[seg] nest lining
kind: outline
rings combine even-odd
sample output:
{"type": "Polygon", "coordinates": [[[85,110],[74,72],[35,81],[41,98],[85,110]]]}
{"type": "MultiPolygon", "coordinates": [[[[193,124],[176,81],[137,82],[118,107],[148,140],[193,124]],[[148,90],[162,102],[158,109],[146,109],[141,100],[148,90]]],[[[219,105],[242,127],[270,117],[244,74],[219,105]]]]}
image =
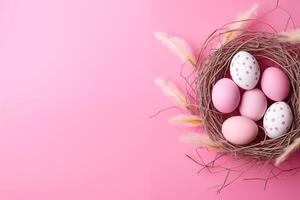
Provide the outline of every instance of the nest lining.
{"type": "Polygon", "coordinates": [[[199,99],[199,111],[200,115],[204,121],[204,128],[209,136],[224,152],[232,154],[237,157],[242,157],[249,158],[261,161],[269,161],[274,159],[283,153],[284,149],[292,143],[300,134],[300,116],[299,112],[300,106],[299,96],[300,74],[300,49],[299,44],[291,43],[283,41],[276,33],[271,33],[262,31],[244,30],[234,30],[237,31],[242,31],[242,33],[217,49],[209,49],[214,40],[224,33],[214,34],[209,37],[201,52],[208,51],[210,52],[206,60],[198,59],[197,66],[197,78],[196,82],[197,92],[197,99],[199,99]],[[243,146],[231,144],[223,136],[221,130],[222,124],[229,116],[219,112],[213,107],[211,94],[214,84],[220,79],[228,76],[229,68],[231,60],[236,53],[243,50],[250,53],[258,60],[259,64],[267,62],[280,66],[287,75],[291,83],[291,89],[289,97],[285,100],[290,106],[293,112],[293,122],[290,131],[286,134],[278,138],[273,139],[267,138],[260,121],[259,125],[259,134],[256,140],[248,145],[243,146]]]}

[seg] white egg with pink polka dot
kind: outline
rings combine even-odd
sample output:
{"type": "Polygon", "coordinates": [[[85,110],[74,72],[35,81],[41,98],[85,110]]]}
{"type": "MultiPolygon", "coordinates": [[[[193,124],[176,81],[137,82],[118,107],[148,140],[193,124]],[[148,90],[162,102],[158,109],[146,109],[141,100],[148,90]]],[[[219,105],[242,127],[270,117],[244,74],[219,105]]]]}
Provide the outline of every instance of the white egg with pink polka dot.
{"type": "Polygon", "coordinates": [[[249,53],[245,51],[238,51],[240,52],[236,53],[232,59],[230,66],[230,74],[233,80],[237,85],[243,89],[248,90],[255,88],[259,80],[260,74],[260,68],[256,59],[249,53]]]}
{"type": "Polygon", "coordinates": [[[292,124],[293,118],[293,114],[290,107],[287,103],[280,101],[282,102],[276,102],[271,105],[266,112],[263,121],[263,126],[265,130],[265,132],[269,138],[276,138],[287,133],[290,129],[292,124]]]}

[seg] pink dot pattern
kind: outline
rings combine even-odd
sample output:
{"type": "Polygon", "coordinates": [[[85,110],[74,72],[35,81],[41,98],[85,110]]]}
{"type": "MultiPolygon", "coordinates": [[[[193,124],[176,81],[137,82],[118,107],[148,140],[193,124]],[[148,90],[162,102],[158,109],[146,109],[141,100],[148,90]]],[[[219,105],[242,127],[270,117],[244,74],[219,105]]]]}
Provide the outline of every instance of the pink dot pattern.
{"type": "Polygon", "coordinates": [[[288,104],[284,102],[276,102],[271,105],[268,109],[265,115],[263,120],[263,124],[266,134],[271,138],[276,138],[288,132],[292,124],[293,118],[293,114],[288,104]]]}
{"type": "Polygon", "coordinates": [[[239,51],[233,58],[230,65],[230,74],[234,82],[240,87],[246,90],[249,90],[254,88],[257,84],[259,80],[260,74],[260,69],[258,64],[256,60],[250,53],[243,51],[239,51]]]}

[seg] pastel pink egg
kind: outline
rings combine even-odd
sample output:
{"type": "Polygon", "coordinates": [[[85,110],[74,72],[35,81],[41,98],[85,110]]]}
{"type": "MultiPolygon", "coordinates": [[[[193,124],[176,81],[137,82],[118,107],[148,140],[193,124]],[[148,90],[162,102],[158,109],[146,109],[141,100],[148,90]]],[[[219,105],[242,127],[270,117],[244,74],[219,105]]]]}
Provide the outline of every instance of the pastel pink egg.
{"type": "Polygon", "coordinates": [[[223,113],[229,113],[233,111],[238,107],[240,100],[240,92],[237,86],[232,80],[227,78],[223,78],[218,81],[214,86],[212,92],[212,101],[215,108],[219,111],[223,113]]]}
{"type": "Polygon", "coordinates": [[[248,144],[253,141],[256,137],[258,133],[258,127],[255,122],[245,117],[241,116],[235,116],[230,118],[229,118],[223,122],[222,129],[222,133],[226,140],[233,144],[240,145],[244,145],[248,144]]]}
{"type": "Polygon", "coordinates": [[[241,102],[239,108],[240,114],[245,117],[246,117],[255,121],[257,121],[261,119],[265,113],[267,108],[267,99],[263,92],[259,89],[254,89],[246,91],[245,91],[242,97],[241,102]]]}
{"type": "Polygon", "coordinates": [[[261,87],[265,95],[269,98],[274,101],[280,101],[284,100],[288,96],[290,89],[290,83],[289,79],[285,73],[280,69],[275,67],[268,67],[264,72],[261,79],[261,87]]]}

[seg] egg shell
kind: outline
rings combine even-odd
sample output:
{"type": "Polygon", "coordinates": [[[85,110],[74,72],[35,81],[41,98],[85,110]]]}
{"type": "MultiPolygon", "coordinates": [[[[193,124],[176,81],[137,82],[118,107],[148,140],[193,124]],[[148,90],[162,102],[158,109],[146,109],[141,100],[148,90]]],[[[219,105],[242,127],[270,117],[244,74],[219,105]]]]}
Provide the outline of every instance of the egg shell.
{"type": "Polygon", "coordinates": [[[249,53],[245,51],[239,51],[239,52],[235,54],[231,61],[230,68],[230,74],[234,82],[241,88],[247,90],[254,89],[257,84],[259,80],[260,74],[260,68],[256,59],[249,53]]]}
{"type": "Polygon", "coordinates": [[[259,89],[256,88],[251,90],[245,91],[242,97],[241,102],[239,108],[240,114],[243,116],[253,120],[256,121],[260,120],[264,115],[266,111],[267,107],[267,99],[263,92],[259,89]]]}
{"type": "Polygon", "coordinates": [[[276,102],[271,105],[268,109],[264,117],[263,124],[266,133],[268,137],[272,138],[276,138],[287,133],[289,130],[292,124],[293,119],[293,115],[290,107],[287,103],[280,101],[282,102],[276,102]]]}
{"type": "Polygon", "coordinates": [[[258,127],[255,122],[245,117],[241,116],[235,116],[229,118],[223,122],[222,129],[222,133],[226,140],[233,144],[240,145],[244,145],[249,143],[253,141],[256,137],[258,133],[258,127]]]}
{"type": "Polygon", "coordinates": [[[233,111],[238,107],[240,100],[240,92],[238,88],[234,82],[231,79],[225,78],[218,80],[217,82],[214,86],[212,92],[212,101],[215,108],[219,111],[223,113],[229,113],[233,111]]]}
{"type": "Polygon", "coordinates": [[[269,67],[263,72],[261,80],[261,87],[263,91],[267,97],[274,101],[281,101],[285,99],[288,95],[290,90],[290,83],[289,79],[285,73],[279,68],[275,67],[269,67]]]}

